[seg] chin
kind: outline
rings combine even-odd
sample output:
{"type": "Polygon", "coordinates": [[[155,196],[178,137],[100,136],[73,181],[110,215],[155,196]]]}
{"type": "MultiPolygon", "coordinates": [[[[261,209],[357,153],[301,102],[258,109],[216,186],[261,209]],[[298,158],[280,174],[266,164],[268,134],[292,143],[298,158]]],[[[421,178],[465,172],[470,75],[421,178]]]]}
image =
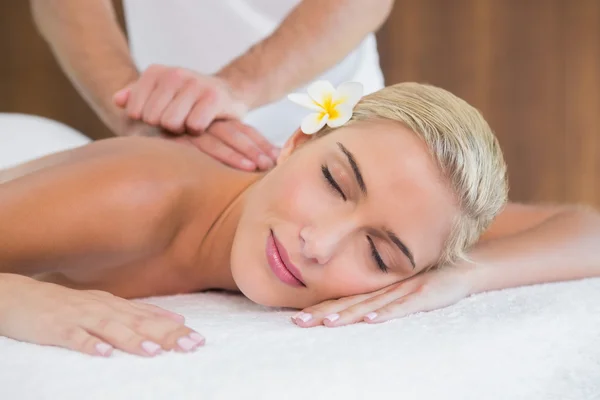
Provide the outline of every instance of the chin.
{"type": "Polygon", "coordinates": [[[238,289],[245,297],[258,304],[270,307],[282,307],[281,300],[273,291],[273,288],[266,281],[266,277],[262,276],[261,271],[256,268],[250,267],[248,264],[240,266],[239,264],[237,269],[235,264],[232,264],[232,273],[234,281],[238,289]]]}

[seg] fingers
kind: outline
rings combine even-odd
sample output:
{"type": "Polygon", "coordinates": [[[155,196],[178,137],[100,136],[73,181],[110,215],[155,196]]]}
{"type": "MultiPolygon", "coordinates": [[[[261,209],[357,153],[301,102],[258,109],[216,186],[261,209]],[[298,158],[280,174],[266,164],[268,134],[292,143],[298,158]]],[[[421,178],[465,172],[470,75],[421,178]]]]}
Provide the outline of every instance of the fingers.
{"type": "Polygon", "coordinates": [[[133,354],[147,357],[158,355],[164,351],[173,350],[187,352],[192,351],[204,344],[204,338],[189,328],[166,318],[154,317],[146,317],[138,315],[123,315],[113,314],[113,316],[84,322],[84,327],[87,332],[120,350],[133,354]]]}
{"type": "Polygon", "coordinates": [[[58,331],[58,340],[49,344],[66,348],[86,354],[94,356],[99,356],[108,357],[112,354],[114,347],[97,337],[89,333],[80,327],[76,327],[66,328],[61,331],[58,331]]]}
{"type": "Polygon", "coordinates": [[[155,89],[150,94],[143,107],[142,114],[142,120],[148,124],[154,126],[159,125],[166,109],[176,96],[181,87],[180,88],[181,82],[174,80],[170,74],[162,77],[158,82],[155,89]]]}
{"type": "Polygon", "coordinates": [[[431,309],[424,304],[417,294],[411,294],[388,304],[380,308],[374,310],[365,316],[364,321],[370,323],[378,323],[387,321],[392,319],[404,317],[419,312],[431,311],[431,309]]]}
{"type": "Polygon", "coordinates": [[[199,137],[191,140],[194,145],[199,149],[217,160],[225,164],[235,168],[247,171],[256,171],[257,165],[233,149],[218,138],[212,135],[204,134],[199,137]]]}
{"type": "Polygon", "coordinates": [[[317,326],[322,324],[329,327],[337,327],[362,321],[373,322],[383,322],[383,317],[378,314],[375,318],[374,313],[378,313],[380,309],[394,302],[400,302],[413,291],[413,285],[401,282],[372,293],[354,296],[324,303],[308,308],[297,314],[293,318],[294,323],[302,327],[310,327],[317,326]],[[374,317],[372,320],[366,317],[374,317]]]}
{"type": "Polygon", "coordinates": [[[133,301],[132,304],[133,306],[138,308],[141,310],[147,311],[151,313],[171,319],[176,322],[181,323],[185,323],[185,317],[182,315],[162,308],[154,305],[135,301],[133,301]]]}
{"type": "Polygon", "coordinates": [[[215,118],[219,110],[220,106],[218,99],[218,94],[212,87],[207,86],[202,89],[201,97],[196,102],[192,108],[186,120],[186,125],[190,133],[199,134],[208,128],[215,118]]]}
{"type": "Polygon", "coordinates": [[[172,132],[179,133],[184,133],[186,130],[186,119],[198,99],[201,92],[200,86],[191,82],[190,83],[180,90],[180,91],[170,104],[166,108],[161,118],[160,123],[162,127],[172,132]]]}
{"type": "Polygon", "coordinates": [[[212,124],[206,134],[211,135],[216,137],[230,148],[256,164],[260,170],[267,170],[273,167],[275,164],[272,158],[263,152],[259,146],[248,134],[249,127],[235,121],[230,120],[226,121],[219,121],[212,124]]]}
{"type": "Polygon", "coordinates": [[[130,86],[128,86],[120,90],[113,95],[113,101],[117,106],[121,108],[125,108],[131,92],[131,90],[130,86]]]}
{"type": "Polygon", "coordinates": [[[151,93],[156,87],[158,79],[164,67],[154,65],[149,67],[131,87],[131,92],[130,92],[126,107],[126,111],[128,116],[133,119],[141,119],[144,106],[151,93]]]}
{"type": "Polygon", "coordinates": [[[262,135],[255,129],[251,126],[244,124],[237,120],[232,120],[232,123],[237,126],[240,131],[249,137],[258,148],[265,154],[271,158],[274,164],[276,163],[278,156],[279,158],[280,151],[277,147],[273,145],[262,135]]]}

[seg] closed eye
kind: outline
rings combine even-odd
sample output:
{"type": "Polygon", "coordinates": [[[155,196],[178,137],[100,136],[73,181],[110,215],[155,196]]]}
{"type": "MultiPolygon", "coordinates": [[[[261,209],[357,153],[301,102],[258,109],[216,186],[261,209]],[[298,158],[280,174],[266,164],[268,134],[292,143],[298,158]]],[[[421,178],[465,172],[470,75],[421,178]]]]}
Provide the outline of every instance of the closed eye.
{"type": "Polygon", "coordinates": [[[381,257],[373,241],[370,236],[366,236],[369,243],[371,250],[371,254],[376,263],[378,267],[382,272],[386,273],[390,270],[389,269],[381,257]]]}
{"type": "Polygon", "coordinates": [[[346,202],[347,198],[343,191],[334,178],[331,173],[328,167],[329,166],[323,165],[321,166],[321,170],[324,177],[329,186],[339,194],[343,199],[346,202]]]}

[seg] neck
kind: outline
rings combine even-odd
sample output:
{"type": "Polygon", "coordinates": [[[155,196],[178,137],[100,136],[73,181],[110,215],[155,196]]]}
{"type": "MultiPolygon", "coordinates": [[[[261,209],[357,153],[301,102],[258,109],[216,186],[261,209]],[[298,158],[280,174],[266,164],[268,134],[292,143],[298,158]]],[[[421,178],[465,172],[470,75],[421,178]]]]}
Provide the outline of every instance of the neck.
{"type": "Polygon", "coordinates": [[[233,291],[239,291],[231,272],[230,257],[235,235],[245,202],[246,194],[249,189],[247,186],[224,210],[214,223],[206,235],[200,247],[200,267],[202,271],[202,290],[217,289],[221,289],[233,291]]]}

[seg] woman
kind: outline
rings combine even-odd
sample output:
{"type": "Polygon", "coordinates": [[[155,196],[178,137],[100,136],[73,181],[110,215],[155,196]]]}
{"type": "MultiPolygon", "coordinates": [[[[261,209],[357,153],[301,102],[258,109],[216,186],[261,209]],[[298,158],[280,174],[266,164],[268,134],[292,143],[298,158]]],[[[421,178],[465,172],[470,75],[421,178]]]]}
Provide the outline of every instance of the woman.
{"type": "MultiPolygon", "coordinates": [[[[346,126],[324,129],[312,137],[298,130],[284,147],[276,168],[266,175],[235,171],[184,145],[146,138],[114,138],[37,160],[4,172],[0,195],[0,334],[24,341],[70,348],[93,355],[109,355],[114,347],[138,355],[152,356],[163,350],[192,351],[204,343],[204,337],[185,326],[180,316],[149,306],[122,299],[217,289],[239,291],[257,303],[270,306],[301,308],[344,297],[356,307],[387,305],[398,292],[389,290],[405,281],[422,291],[424,278],[434,283],[448,275],[455,283],[444,287],[449,294],[433,308],[451,303],[473,292],[533,283],[599,275],[600,256],[588,244],[599,238],[599,217],[594,213],[563,208],[505,205],[507,194],[504,162],[497,141],[479,113],[463,101],[438,88],[415,84],[397,84],[361,99],[346,126]],[[439,271],[418,274],[439,265],[439,271]],[[472,271],[468,274],[447,273],[451,271],[472,271]]],[[[295,321],[304,327],[324,320],[302,312],[295,321]]],[[[325,324],[334,326],[349,320],[334,313],[325,324]]],[[[385,318],[364,313],[358,318],[377,323],[385,318]]]]}

